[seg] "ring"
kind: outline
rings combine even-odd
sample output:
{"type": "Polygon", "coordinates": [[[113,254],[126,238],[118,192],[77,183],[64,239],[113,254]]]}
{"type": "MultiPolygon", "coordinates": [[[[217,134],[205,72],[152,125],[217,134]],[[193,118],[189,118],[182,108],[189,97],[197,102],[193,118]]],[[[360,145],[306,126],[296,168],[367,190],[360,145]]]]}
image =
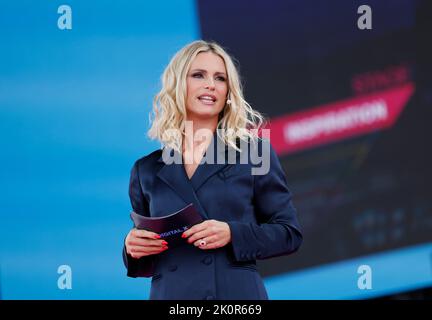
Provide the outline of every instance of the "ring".
{"type": "Polygon", "coordinates": [[[199,241],[199,245],[201,246],[205,246],[206,245],[206,241],[202,239],[199,241]]]}

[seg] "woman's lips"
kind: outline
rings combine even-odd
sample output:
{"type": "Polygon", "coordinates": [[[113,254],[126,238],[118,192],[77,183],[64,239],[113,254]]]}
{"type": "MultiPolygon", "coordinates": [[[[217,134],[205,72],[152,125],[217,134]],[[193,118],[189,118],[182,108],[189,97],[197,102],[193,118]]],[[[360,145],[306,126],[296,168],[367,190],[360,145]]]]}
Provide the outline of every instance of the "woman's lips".
{"type": "Polygon", "coordinates": [[[207,96],[200,96],[202,97],[198,97],[198,99],[202,104],[209,105],[214,105],[216,103],[215,99],[212,98],[207,96]]]}

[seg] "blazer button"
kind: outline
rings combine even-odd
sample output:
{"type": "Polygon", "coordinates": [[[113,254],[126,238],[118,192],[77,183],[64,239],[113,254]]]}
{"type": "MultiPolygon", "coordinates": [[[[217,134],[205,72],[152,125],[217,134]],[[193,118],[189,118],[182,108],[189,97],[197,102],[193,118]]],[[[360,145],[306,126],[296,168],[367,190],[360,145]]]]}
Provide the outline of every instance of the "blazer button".
{"type": "Polygon", "coordinates": [[[202,261],[202,263],[207,264],[205,265],[210,265],[213,261],[212,257],[210,256],[206,256],[202,261]]]}
{"type": "Polygon", "coordinates": [[[169,271],[173,272],[177,270],[178,266],[177,268],[177,265],[172,265],[169,267],[169,271]]]}
{"type": "Polygon", "coordinates": [[[216,298],[214,296],[210,295],[208,297],[207,295],[205,299],[208,300],[213,300],[216,298]]]}

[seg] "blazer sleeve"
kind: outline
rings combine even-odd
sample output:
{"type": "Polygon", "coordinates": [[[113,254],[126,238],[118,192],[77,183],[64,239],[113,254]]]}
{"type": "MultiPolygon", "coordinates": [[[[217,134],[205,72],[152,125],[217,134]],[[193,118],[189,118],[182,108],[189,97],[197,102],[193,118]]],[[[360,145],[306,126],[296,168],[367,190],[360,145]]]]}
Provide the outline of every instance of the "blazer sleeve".
{"type": "Polygon", "coordinates": [[[270,144],[270,162],[268,174],[254,176],[254,194],[253,199],[256,216],[258,223],[252,223],[236,221],[232,221],[228,222],[231,232],[232,247],[234,252],[234,256],[237,261],[246,261],[258,259],[265,259],[278,256],[290,254],[298,250],[303,240],[296,214],[296,210],[292,201],[292,195],[288,188],[285,175],[277,156],[270,144]]]}
{"type": "MultiPolygon", "coordinates": [[[[130,200],[133,210],[137,213],[142,215],[149,216],[149,209],[148,202],[144,195],[142,191],[139,177],[138,160],[134,165],[131,171],[129,187],[129,194],[130,200]]],[[[124,244],[123,249],[123,261],[127,269],[127,276],[132,277],[150,277],[153,275],[154,267],[154,255],[145,256],[138,259],[134,258],[126,252],[126,247],[124,244]]]]}

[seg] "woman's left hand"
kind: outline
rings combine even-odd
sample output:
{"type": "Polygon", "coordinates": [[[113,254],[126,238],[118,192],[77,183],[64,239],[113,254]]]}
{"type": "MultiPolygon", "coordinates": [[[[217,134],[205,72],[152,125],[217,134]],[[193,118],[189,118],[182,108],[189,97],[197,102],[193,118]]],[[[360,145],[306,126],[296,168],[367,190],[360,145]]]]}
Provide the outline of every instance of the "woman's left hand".
{"type": "Polygon", "coordinates": [[[182,235],[183,238],[187,238],[188,243],[193,243],[197,247],[201,249],[214,249],[222,247],[229,243],[231,240],[231,232],[229,226],[226,222],[223,222],[215,220],[207,220],[203,222],[195,225],[189,229],[185,231],[182,235]]]}

